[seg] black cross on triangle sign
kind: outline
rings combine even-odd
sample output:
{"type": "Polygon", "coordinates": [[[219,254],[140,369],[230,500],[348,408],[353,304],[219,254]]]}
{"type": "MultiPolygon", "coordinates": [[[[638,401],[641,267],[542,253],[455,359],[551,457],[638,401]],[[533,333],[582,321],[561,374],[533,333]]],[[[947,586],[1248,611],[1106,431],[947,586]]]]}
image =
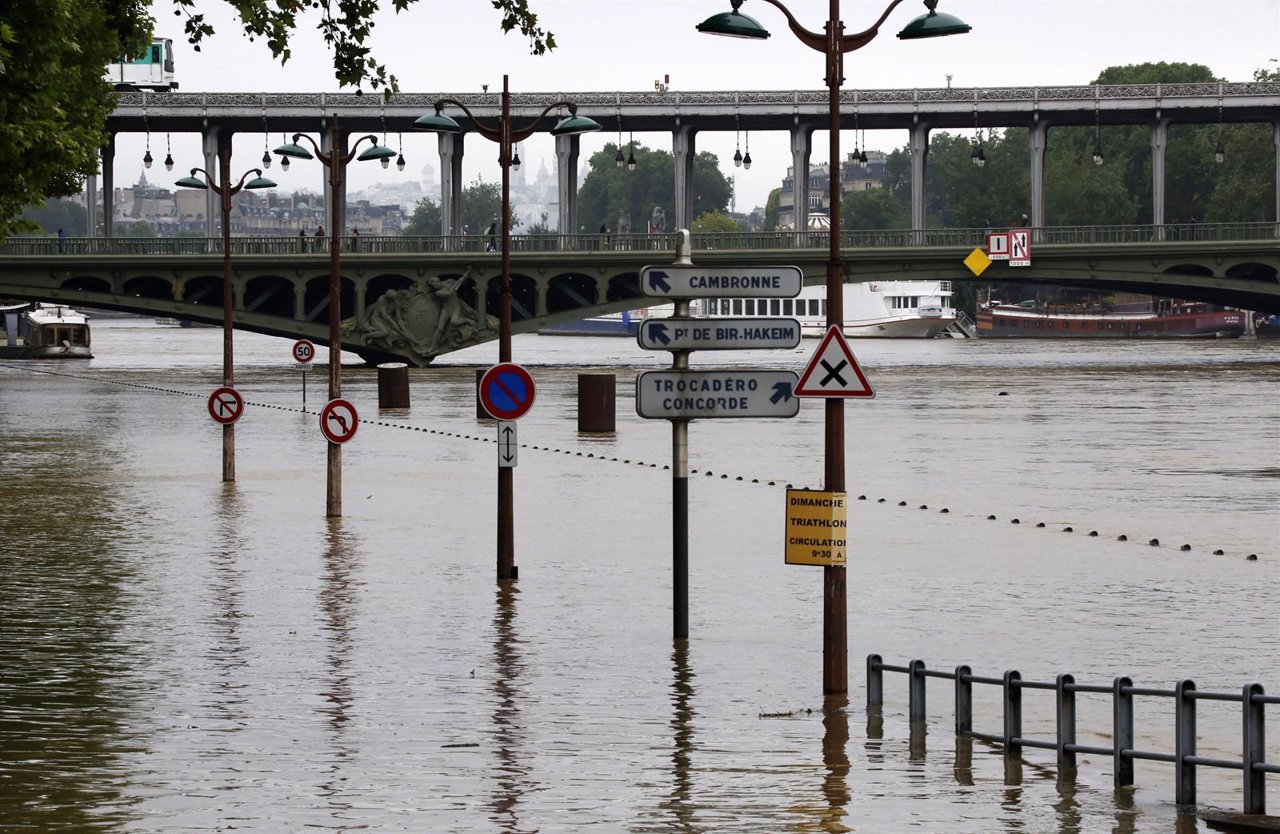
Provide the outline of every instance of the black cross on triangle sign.
{"type": "Polygon", "coordinates": [[[793,391],[795,396],[824,397],[852,397],[873,398],[875,393],[860,367],[839,327],[832,325],[828,330],[793,391]]]}

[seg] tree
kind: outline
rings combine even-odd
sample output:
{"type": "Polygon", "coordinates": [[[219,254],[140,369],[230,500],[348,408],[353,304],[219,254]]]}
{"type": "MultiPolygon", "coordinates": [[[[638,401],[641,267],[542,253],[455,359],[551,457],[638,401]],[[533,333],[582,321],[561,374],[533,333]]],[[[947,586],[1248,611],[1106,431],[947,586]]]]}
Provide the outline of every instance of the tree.
{"type": "Polygon", "coordinates": [[[778,210],[782,188],[776,188],[771,190],[766,200],[764,212],[764,231],[775,231],[777,227],[778,210]]]}
{"type": "MultiPolygon", "coordinates": [[[[488,183],[479,178],[475,182],[465,187],[462,194],[462,223],[468,229],[470,234],[483,234],[493,222],[497,222],[500,228],[500,220],[502,208],[501,187],[499,183],[488,183]]],[[[511,222],[513,230],[519,226],[519,220],[513,211],[511,222]]]]}
{"type": "Polygon", "coordinates": [[[845,230],[872,230],[901,229],[910,227],[910,214],[909,205],[905,205],[883,188],[874,188],[845,195],[841,202],[841,227],[845,230]]]}
{"type": "MultiPolygon", "coordinates": [[[[629,170],[629,166],[618,167],[615,161],[619,146],[610,143],[590,157],[588,173],[578,193],[579,222],[587,229],[596,229],[603,223],[617,232],[621,216],[628,216],[632,233],[642,233],[654,207],[661,206],[667,214],[669,221],[673,220],[675,159],[672,154],[638,145],[629,145],[623,148],[624,155],[636,157],[636,170],[629,170]]],[[[720,171],[718,158],[713,153],[703,152],[695,155],[692,188],[695,218],[710,212],[726,210],[732,191],[729,180],[720,171]]]]}
{"type": "Polygon", "coordinates": [[[723,211],[718,210],[703,214],[694,221],[692,231],[695,234],[711,235],[729,233],[736,233],[746,231],[743,225],[723,211]]]}
{"type": "Polygon", "coordinates": [[[67,200],[54,199],[46,202],[44,206],[31,205],[25,208],[21,215],[21,220],[29,221],[37,226],[46,235],[56,234],[59,229],[63,230],[67,236],[86,236],[87,218],[84,207],[67,200]]]}
{"type": "Polygon", "coordinates": [[[439,206],[426,197],[419,200],[409,221],[402,230],[402,235],[413,236],[435,236],[441,233],[442,227],[441,212],[439,206]]]}

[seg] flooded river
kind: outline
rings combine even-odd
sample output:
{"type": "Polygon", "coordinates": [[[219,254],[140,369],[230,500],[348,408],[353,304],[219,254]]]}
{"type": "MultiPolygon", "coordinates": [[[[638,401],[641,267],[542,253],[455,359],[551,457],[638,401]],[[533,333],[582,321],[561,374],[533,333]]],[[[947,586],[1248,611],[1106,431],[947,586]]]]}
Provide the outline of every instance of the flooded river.
{"type": "MultiPolygon", "coordinates": [[[[236,429],[237,482],[221,483],[221,435],[204,402],[221,380],[221,330],[163,328],[146,319],[95,320],[93,361],[0,363],[0,830],[7,832],[806,832],[1205,832],[1205,824],[1175,809],[1172,765],[1139,761],[1133,790],[1114,791],[1109,756],[1082,755],[1075,777],[1058,777],[1052,751],[1030,749],[1010,767],[996,745],[954,739],[950,682],[930,679],[928,735],[910,743],[905,675],[887,674],[882,717],[866,710],[865,655],[942,670],[968,663],[976,674],[1109,684],[1116,675],[1159,689],[1192,678],[1200,689],[1235,692],[1251,681],[1280,693],[1280,345],[1254,342],[855,341],[854,349],[878,396],[846,405],[850,541],[850,692],[847,706],[821,697],[821,570],[783,564],[784,487],[822,486],[822,407],[809,401],[794,420],[695,421],[690,433],[690,633],[686,646],[671,641],[671,428],[634,415],[634,374],[670,364],[625,339],[516,336],[513,353],[538,382],[537,404],[521,422],[515,477],[516,587],[495,585],[496,429],[475,417],[474,373],[497,359],[491,344],[410,373],[412,408],[379,413],[375,370],[345,367],[343,394],[360,408],[363,425],[343,452],[344,517],[325,520],[325,447],[315,415],[325,396],[324,368],[300,374],[284,340],[237,333],[237,386],[249,404],[236,429]],[[577,433],[576,378],[586,371],[618,374],[617,434],[577,433]]],[[[1240,758],[1239,704],[1200,702],[1199,755],[1240,758]]],[[[803,367],[814,343],[790,351],[694,355],[693,367],[803,367]]],[[[1171,703],[1138,699],[1137,747],[1173,752],[1171,703]]],[[[1240,771],[1200,769],[1200,807],[1241,808],[1240,771]]],[[[1079,695],[1079,742],[1110,744],[1111,699],[1079,695]]],[[[1053,739],[1053,693],[1026,691],[1024,735],[1053,739]]],[[[999,688],[975,686],[975,730],[1001,732],[999,688]]],[[[1280,708],[1270,707],[1268,761],[1280,762],[1280,708]]],[[[1280,778],[1270,777],[1269,808],[1280,809],[1280,778]]]]}

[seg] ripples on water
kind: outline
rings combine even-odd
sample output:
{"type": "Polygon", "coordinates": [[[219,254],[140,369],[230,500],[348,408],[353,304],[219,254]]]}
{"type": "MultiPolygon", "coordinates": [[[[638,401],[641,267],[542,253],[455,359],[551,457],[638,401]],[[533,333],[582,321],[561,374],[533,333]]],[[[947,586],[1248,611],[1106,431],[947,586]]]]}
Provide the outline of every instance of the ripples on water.
{"type": "MultiPolygon", "coordinates": [[[[1193,677],[1202,689],[1233,690],[1252,680],[1280,692],[1276,533],[1280,362],[1259,343],[1114,345],[917,342],[854,344],[880,396],[848,407],[849,492],[869,497],[851,506],[850,701],[823,701],[820,691],[821,575],[782,564],[782,484],[819,485],[821,408],[789,421],[701,421],[691,428],[691,642],[672,648],[670,615],[670,429],[632,414],[631,375],[666,362],[626,341],[518,337],[515,351],[539,379],[539,404],[520,425],[521,462],[516,474],[518,587],[494,588],[492,426],[474,421],[474,369],[493,361],[491,347],[414,374],[411,412],[378,415],[373,371],[349,368],[343,393],[360,404],[367,424],[344,453],[344,519],[324,521],[324,449],[311,414],[251,407],[237,429],[238,483],[219,483],[219,434],[204,415],[204,395],[219,383],[220,333],[109,322],[94,329],[100,357],[87,364],[0,366],[0,567],[0,830],[20,832],[377,831],[900,831],[1155,832],[1204,830],[1173,812],[1171,767],[1139,762],[1136,790],[1114,793],[1106,757],[1083,756],[1075,779],[1060,777],[1045,750],[1010,763],[987,743],[953,737],[948,684],[931,680],[927,733],[910,732],[904,676],[887,675],[884,713],[867,711],[861,663],[868,652],[998,677],[1008,667],[1039,681],[1067,671],[1092,684],[1124,673],[1151,687],[1193,677]],[[601,368],[619,373],[617,437],[579,437],[574,426],[576,373],[601,368]]],[[[285,365],[289,342],[237,334],[238,384],[250,402],[299,407],[301,374],[285,365]]],[[[1201,755],[1238,756],[1239,708],[1201,703],[1201,755]]],[[[1172,750],[1171,706],[1139,701],[1139,747],[1172,750]]],[[[1109,744],[1110,701],[1080,696],[1080,742],[1109,744]]],[[[1238,808],[1239,773],[1201,769],[1201,802],[1238,808]]],[[[1053,737],[1053,708],[1046,693],[1026,693],[1026,734],[1053,737]]],[[[697,357],[695,365],[802,365],[811,345],[791,355],[697,357]]],[[[998,693],[976,688],[976,729],[999,731],[998,693]]],[[[324,374],[311,372],[308,405],[319,405],[324,374]]],[[[1274,711],[1268,760],[1280,760],[1274,711]]]]}

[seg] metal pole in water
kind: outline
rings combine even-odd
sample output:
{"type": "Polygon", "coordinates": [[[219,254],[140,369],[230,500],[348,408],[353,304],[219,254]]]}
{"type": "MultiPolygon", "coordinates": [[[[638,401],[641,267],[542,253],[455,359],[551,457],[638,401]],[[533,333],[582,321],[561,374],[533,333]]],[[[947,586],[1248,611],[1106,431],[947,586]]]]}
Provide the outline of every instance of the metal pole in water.
{"type": "MultiPolygon", "coordinates": [[[[685,419],[672,419],[673,457],[672,469],[673,475],[673,639],[686,641],[689,635],[688,612],[688,431],[689,421],[685,419]]],[[[675,265],[691,265],[691,246],[688,230],[679,230],[675,265]]],[[[689,350],[673,351],[673,369],[687,369],[689,365],[689,350]]],[[[688,317],[690,313],[690,300],[678,298],[674,304],[674,317],[688,317]]]]}

